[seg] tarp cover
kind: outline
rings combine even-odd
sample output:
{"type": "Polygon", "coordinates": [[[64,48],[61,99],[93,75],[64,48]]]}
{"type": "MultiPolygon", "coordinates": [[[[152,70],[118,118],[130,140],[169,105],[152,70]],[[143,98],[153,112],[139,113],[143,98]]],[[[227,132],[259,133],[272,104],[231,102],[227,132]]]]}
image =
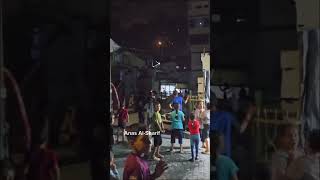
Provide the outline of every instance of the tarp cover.
{"type": "Polygon", "coordinates": [[[111,53],[119,49],[121,47],[119,45],[115,43],[111,38],[110,40],[110,53],[111,53]]]}
{"type": "Polygon", "coordinates": [[[313,129],[320,129],[320,45],[319,47],[320,41],[320,30],[309,30],[304,32],[303,33],[303,54],[304,76],[304,89],[303,98],[304,102],[303,105],[302,116],[303,128],[305,135],[313,129]]]}

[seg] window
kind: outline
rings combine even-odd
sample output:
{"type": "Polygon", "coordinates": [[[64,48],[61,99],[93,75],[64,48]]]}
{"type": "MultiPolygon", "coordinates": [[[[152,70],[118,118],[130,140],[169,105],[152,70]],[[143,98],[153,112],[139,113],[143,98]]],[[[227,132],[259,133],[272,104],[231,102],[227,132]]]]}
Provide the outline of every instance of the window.
{"type": "Polygon", "coordinates": [[[200,44],[208,44],[209,42],[209,34],[200,34],[198,35],[191,35],[190,38],[190,43],[195,45],[200,44]]]}
{"type": "Polygon", "coordinates": [[[171,84],[167,83],[169,84],[161,84],[160,91],[160,92],[164,94],[164,96],[170,96],[176,88],[176,85],[175,84],[171,84]]]}
{"type": "Polygon", "coordinates": [[[205,17],[203,18],[196,18],[192,19],[189,21],[189,25],[191,28],[198,27],[208,27],[209,25],[209,18],[205,17]]]}
{"type": "Polygon", "coordinates": [[[220,22],[221,20],[221,15],[219,14],[213,14],[212,17],[212,22],[220,22]]]}

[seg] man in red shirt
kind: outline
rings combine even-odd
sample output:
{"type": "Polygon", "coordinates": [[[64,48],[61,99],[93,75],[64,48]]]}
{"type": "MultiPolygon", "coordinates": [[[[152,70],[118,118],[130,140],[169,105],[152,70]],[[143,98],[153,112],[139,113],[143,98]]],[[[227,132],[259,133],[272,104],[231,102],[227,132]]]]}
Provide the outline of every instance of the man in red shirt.
{"type": "Polygon", "coordinates": [[[191,113],[190,116],[190,121],[188,122],[188,126],[190,133],[191,138],[190,136],[191,151],[192,157],[189,161],[194,162],[194,160],[198,160],[198,154],[200,138],[200,133],[199,128],[200,130],[200,125],[199,120],[195,119],[195,117],[194,113],[191,113]],[[194,149],[195,147],[196,155],[194,155],[194,154],[194,149]]]}

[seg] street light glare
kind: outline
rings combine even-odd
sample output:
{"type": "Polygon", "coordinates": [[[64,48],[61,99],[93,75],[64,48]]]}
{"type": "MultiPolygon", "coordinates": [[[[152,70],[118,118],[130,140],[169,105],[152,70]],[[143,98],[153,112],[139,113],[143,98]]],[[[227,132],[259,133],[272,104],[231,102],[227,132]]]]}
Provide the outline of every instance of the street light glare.
{"type": "Polygon", "coordinates": [[[162,45],[162,42],[160,41],[158,41],[158,45],[162,45]]]}

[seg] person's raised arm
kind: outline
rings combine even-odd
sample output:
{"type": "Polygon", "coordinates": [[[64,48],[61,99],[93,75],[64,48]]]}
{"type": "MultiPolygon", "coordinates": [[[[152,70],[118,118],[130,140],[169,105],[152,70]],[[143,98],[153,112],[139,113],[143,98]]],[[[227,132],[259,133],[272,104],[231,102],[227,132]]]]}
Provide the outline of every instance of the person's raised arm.
{"type": "Polygon", "coordinates": [[[149,179],[154,180],[158,178],[163,174],[166,169],[168,169],[168,166],[166,162],[162,160],[160,160],[156,166],[155,171],[154,173],[150,175],[152,177],[149,179]]]}
{"type": "Polygon", "coordinates": [[[184,104],[187,104],[189,100],[189,96],[187,96],[186,99],[183,99],[184,104]]]}
{"type": "Polygon", "coordinates": [[[250,105],[250,106],[244,118],[240,128],[240,133],[243,133],[247,128],[250,122],[254,117],[256,111],[256,107],[254,105],[250,105]]]}

